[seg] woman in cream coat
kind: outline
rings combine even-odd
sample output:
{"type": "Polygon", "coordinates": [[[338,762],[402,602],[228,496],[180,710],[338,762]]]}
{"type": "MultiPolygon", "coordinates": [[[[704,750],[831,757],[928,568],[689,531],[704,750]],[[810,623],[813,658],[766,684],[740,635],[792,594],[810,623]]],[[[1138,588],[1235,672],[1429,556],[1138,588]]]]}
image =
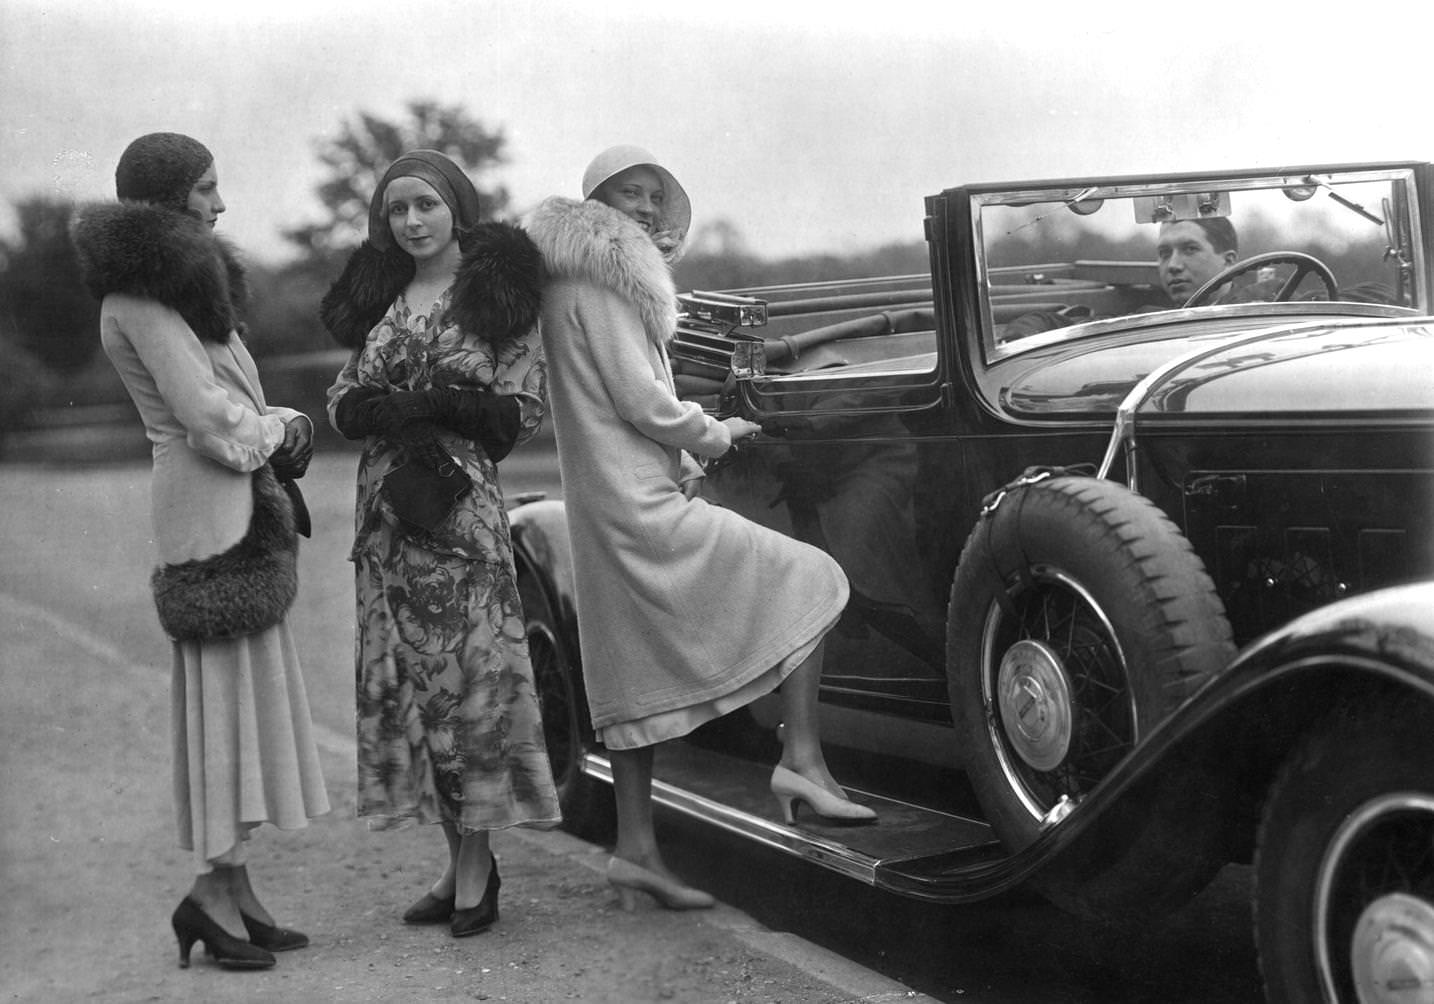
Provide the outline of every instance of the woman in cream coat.
{"type": "Polygon", "coordinates": [[[251,887],[243,850],[252,829],[265,822],[293,829],[330,809],[314,745],[303,677],[284,614],[296,591],[296,489],[282,490],[279,480],[300,477],[309,459],[312,423],[295,410],[267,405],[255,365],[239,334],[237,311],[243,295],[243,270],[212,229],[224,206],[212,157],[201,143],[177,133],[140,136],[124,151],[115,174],[119,202],[86,207],[77,215],[72,234],[88,287],[101,300],[101,343],[136,405],[153,448],[152,519],[160,566],[153,579],[161,623],[172,638],[173,778],[180,846],[193,851],[197,878],[171,919],[183,966],[198,939],[222,966],[239,969],[274,966],[273,952],[304,947],[307,936],[278,927],[251,887]]]}
{"type": "Polygon", "coordinates": [[[691,216],[687,196],[674,177],[640,147],[614,147],[595,158],[583,178],[584,201],[552,197],[528,221],[550,275],[543,296],[542,335],[549,366],[549,392],[573,550],[583,670],[593,723],[612,760],[619,836],[607,876],[629,908],[638,889],[670,908],[709,907],[711,896],[677,882],[664,866],[653,832],[651,811],[652,749],[781,686],[785,748],[770,784],[788,824],[799,801],[826,818],[860,821],[875,818],[871,810],[848,799],[826,767],[817,733],[816,706],[823,636],[836,622],[849,595],[845,575],[828,554],[702,501],[695,489],[702,473],[693,456],[716,458],[760,427],[740,418],[717,421],[675,395],[665,347],[675,329],[676,298],[668,263],[679,254],[691,216]]]}

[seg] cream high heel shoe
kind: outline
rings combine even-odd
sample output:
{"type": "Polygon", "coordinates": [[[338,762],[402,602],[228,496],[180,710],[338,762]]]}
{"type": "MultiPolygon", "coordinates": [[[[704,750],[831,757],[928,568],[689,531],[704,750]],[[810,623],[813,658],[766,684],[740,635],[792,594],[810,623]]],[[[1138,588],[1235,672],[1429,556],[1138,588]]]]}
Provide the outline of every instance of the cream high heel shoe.
{"type": "Polygon", "coordinates": [[[710,894],[678,883],[623,859],[612,857],[607,866],[607,881],[617,891],[622,909],[629,912],[635,909],[637,892],[646,892],[660,905],[671,910],[707,909],[713,907],[716,901],[710,894]]]}
{"type": "Polygon", "coordinates": [[[770,787],[782,810],[784,822],[791,826],[794,822],[797,802],[804,803],[819,816],[827,820],[854,823],[876,821],[877,815],[873,810],[827,790],[793,771],[779,765],[775,768],[771,780],[770,787]]]}

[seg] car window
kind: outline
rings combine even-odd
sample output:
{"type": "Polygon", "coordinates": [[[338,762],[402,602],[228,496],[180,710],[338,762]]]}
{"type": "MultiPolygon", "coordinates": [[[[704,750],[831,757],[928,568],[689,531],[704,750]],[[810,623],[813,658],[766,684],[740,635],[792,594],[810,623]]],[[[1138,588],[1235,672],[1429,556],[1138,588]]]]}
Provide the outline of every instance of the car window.
{"type": "Polygon", "coordinates": [[[1083,337],[1139,315],[1185,308],[1193,294],[1200,308],[1292,311],[1316,301],[1418,307],[1427,293],[1416,288],[1411,213],[1412,174],[1405,169],[1376,172],[1158,184],[988,193],[973,196],[984,341],[988,356],[1008,355],[1034,346],[1083,337]],[[1233,266],[1239,273],[1229,282],[1197,293],[1202,286],[1233,266]]]}

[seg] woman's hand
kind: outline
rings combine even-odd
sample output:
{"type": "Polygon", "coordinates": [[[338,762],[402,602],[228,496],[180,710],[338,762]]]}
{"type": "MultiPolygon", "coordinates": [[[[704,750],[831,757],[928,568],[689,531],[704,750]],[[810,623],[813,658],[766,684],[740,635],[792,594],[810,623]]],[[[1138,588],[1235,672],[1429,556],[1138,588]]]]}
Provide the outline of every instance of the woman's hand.
{"type": "Polygon", "coordinates": [[[269,458],[270,463],[277,475],[284,480],[296,480],[304,476],[312,456],[312,422],[306,417],[300,416],[286,421],[284,428],[284,439],[269,458]]]}
{"type": "Polygon", "coordinates": [[[727,428],[734,447],[739,440],[754,436],[761,431],[761,425],[739,417],[732,417],[722,420],[722,424],[727,428]]]}

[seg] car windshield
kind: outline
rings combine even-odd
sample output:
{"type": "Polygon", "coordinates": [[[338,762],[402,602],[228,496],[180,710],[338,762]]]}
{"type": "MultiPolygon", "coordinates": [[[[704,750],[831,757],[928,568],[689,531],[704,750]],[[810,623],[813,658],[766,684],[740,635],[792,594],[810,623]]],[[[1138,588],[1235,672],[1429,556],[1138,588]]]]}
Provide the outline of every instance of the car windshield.
{"type": "Polygon", "coordinates": [[[1142,184],[1130,183],[973,194],[981,267],[983,322],[987,352],[997,356],[1109,329],[1108,321],[1161,311],[1210,308],[1227,312],[1312,310],[1310,300],[1422,308],[1424,293],[1413,285],[1416,221],[1411,221],[1412,171],[1397,169],[1142,184]]]}

